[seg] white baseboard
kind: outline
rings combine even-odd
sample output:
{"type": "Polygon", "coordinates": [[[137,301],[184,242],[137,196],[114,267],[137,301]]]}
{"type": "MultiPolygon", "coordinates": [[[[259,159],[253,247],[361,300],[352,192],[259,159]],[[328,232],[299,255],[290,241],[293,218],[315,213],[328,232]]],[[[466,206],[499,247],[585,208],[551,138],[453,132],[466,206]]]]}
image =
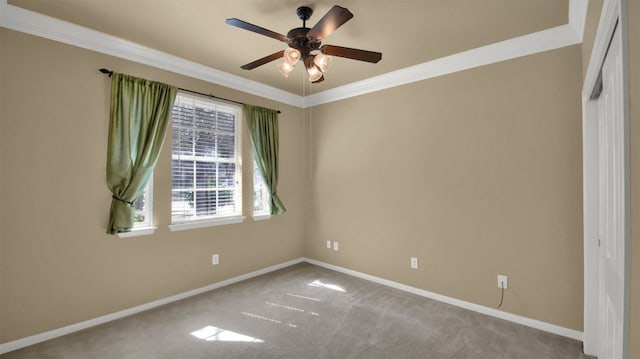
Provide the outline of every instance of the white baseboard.
{"type": "Polygon", "coordinates": [[[293,260],[248,273],[192,290],[161,299],[120,311],[49,331],[1,344],[0,345],[0,354],[6,353],[12,351],[49,340],[68,334],[96,326],[161,306],[215,289],[226,286],[271,272],[303,262],[303,258],[298,258],[293,260]]]}
{"type": "Polygon", "coordinates": [[[303,258],[303,261],[315,265],[357,277],[400,290],[418,295],[469,310],[537,329],[580,341],[583,339],[583,333],[578,331],[541,321],[517,315],[465,301],[417,288],[389,280],[377,277],[364,273],[337,266],[309,258],[303,258]]]}
{"type": "Polygon", "coordinates": [[[303,262],[308,263],[404,291],[473,311],[573,339],[582,341],[583,336],[582,332],[529,318],[505,312],[431,292],[389,280],[308,258],[303,257],[238,276],[202,287],[127,309],[60,328],[5,343],[0,344],[0,354],[12,351],[106,323],[193,296],[284,268],[303,262]]]}

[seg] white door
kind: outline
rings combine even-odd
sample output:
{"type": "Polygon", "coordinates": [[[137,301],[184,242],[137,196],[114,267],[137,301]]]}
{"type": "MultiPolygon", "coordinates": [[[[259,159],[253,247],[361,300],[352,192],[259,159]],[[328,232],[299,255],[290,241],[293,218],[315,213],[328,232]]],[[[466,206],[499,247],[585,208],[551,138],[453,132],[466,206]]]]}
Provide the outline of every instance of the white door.
{"type": "Polygon", "coordinates": [[[623,359],[624,328],[625,248],[625,148],[626,144],[623,105],[622,48],[619,26],[615,31],[602,68],[602,92],[597,102],[599,134],[599,237],[600,241],[599,266],[600,291],[599,296],[599,336],[598,359],[623,359]]]}

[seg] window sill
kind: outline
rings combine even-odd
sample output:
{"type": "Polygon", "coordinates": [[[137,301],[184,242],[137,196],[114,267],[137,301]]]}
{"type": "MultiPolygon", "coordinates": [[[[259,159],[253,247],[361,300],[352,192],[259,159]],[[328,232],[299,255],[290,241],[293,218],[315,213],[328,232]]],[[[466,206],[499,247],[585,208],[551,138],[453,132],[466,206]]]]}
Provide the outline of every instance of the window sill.
{"type": "Polygon", "coordinates": [[[271,216],[270,214],[261,214],[259,215],[255,215],[252,217],[254,221],[259,221],[268,220],[272,217],[271,216]]]}
{"type": "Polygon", "coordinates": [[[135,228],[133,229],[129,232],[117,233],[118,238],[127,238],[141,236],[150,235],[154,234],[154,233],[157,228],[158,227],[143,227],[139,228],[135,228]]]}
{"type": "Polygon", "coordinates": [[[245,217],[241,216],[233,216],[224,218],[201,220],[197,220],[177,223],[169,225],[169,229],[173,232],[174,231],[178,231],[209,227],[219,226],[224,225],[231,224],[242,223],[245,217]]]}

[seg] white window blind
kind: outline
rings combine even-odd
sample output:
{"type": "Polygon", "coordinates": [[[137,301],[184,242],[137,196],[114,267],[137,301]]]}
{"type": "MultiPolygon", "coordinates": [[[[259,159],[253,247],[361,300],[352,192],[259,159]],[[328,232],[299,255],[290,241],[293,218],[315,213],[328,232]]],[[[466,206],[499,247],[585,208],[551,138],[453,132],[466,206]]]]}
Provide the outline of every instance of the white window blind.
{"type": "Polygon", "coordinates": [[[172,120],[173,137],[172,154],[172,223],[182,223],[190,221],[224,218],[241,215],[241,173],[238,137],[239,129],[239,107],[209,99],[178,93],[173,107],[172,120]]]}

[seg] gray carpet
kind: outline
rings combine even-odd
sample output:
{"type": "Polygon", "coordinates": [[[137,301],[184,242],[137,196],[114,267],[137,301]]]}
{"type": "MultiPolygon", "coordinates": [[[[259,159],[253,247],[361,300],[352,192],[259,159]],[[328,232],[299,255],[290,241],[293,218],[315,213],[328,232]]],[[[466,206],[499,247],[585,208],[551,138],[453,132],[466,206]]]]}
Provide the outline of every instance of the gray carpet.
{"type": "Polygon", "coordinates": [[[0,356],[1,359],[18,358],[345,358],[482,358],[495,359],[590,358],[583,355],[580,342],[479,314],[312,265],[303,263],[146,312],[0,356]]]}

